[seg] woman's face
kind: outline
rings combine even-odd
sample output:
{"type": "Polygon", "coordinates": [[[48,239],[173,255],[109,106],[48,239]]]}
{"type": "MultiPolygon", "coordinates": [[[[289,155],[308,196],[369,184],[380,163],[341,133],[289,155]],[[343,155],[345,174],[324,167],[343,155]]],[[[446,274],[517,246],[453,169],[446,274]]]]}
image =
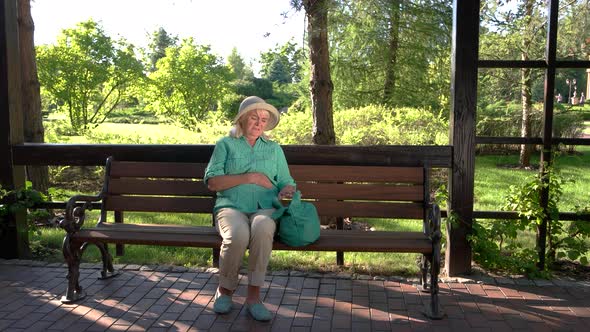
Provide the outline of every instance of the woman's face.
{"type": "Polygon", "coordinates": [[[265,110],[252,110],[246,114],[243,124],[244,135],[250,139],[256,139],[262,135],[269,120],[270,116],[269,112],[265,110]]]}

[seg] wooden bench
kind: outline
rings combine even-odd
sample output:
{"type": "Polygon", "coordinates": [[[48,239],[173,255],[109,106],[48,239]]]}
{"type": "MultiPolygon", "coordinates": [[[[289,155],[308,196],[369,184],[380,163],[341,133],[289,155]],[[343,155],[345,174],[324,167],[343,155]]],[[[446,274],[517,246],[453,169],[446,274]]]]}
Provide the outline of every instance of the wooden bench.
{"type": "MultiPolygon", "coordinates": [[[[215,265],[217,261],[221,239],[213,226],[186,226],[163,224],[123,224],[123,213],[129,211],[172,213],[211,213],[216,195],[209,191],[202,180],[206,164],[201,163],[116,161],[110,156],[106,164],[104,185],[98,196],[75,196],[68,200],[65,217],[59,225],[67,231],[63,244],[63,253],[68,265],[68,291],[62,298],[63,304],[81,300],[85,294],[79,283],[79,267],[82,254],[88,244],[96,244],[102,255],[103,267],[100,277],[107,278],[116,275],[107,246],[108,242],[117,245],[117,254],[122,254],[122,244],[154,245],[213,248],[215,265]],[[94,227],[82,228],[86,211],[94,202],[102,202],[98,224],[94,227]],[[107,219],[109,211],[114,211],[114,223],[107,219]]],[[[340,226],[344,217],[359,218],[423,219],[423,232],[364,231],[344,230],[322,230],[320,239],[316,243],[303,247],[289,247],[276,241],[273,246],[274,250],[333,251],[346,252],[402,252],[422,254],[420,289],[431,293],[431,300],[424,313],[435,320],[443,317],[438,298],[438,278],[440,262],[440,209],[430,202],[428,186],[430,170],[426,167],[303,165],[290,165],[291,173],[306,200],[313,200],[320,216],[336,217],[340,226]]]]}

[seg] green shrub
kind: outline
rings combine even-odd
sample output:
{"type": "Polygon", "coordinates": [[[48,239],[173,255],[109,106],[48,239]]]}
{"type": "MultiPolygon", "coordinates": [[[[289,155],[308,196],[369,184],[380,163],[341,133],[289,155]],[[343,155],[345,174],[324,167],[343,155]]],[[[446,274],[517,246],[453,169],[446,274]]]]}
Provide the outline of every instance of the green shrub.
{"type": "Polygon", "coordinates": [[[108,122],[115,123],[120,123],[157,124],[163,121],[155,113],[147,110],[143,108],[135,107],[128,107],[124,108],[118,108],[114,110],[110,113],[108,118],[108,122]]]}
{"type": "Polygon", "coordinates": [[[230,120],[230,121],[234,119],[237,114],[239,107],[241,103],[247,96],[231,92],[224,95],[218,106],[218,111],[224,115],[226,119],[230,120]]]}
{"type": "MultiPolygon", "coordinates": [[[[443,145],[448,144],[448,122],[441,117],[423,109],[403,108],[392,110],[384,106],[373,105],[357,109],[349,109],[334,112],[334,127],[336,135],[336,144],[341,145],[443,145]]],[[[304,112],[289,112],[283,115],[279,126],[272,133],[273,138],[282,144],[312,144],[312,113],[308,110],[304,112]]]]}
{"type": "MultiPolygon", "coordinates": [[[[512,185],[506,199],[504,210],[517,212],[520,218],[516,220],[504,220],[474,221],[472,234],[469,239],[474,253],[474,260],[487,269],[498,270],[513,273],[522,273],[532,276],[548,276],[550,272],[547,268],[558,259],[566,258],[573,261],[577,260],[584,265],[588,264],[590,225],[586,222],[580,220],[574,221],[560,221],[558,205],[563,194],[563,189],[566,184],[573,181],[562,176],[558,170],[552,167],[546,167],[547,174],[538,173],[520,185],[512,185]],[[542,223],[548,219],[546,245],[546,251],[543,257],[537,250],[542,244],[538,236],[542,223]],[[549,199],[547,211],[541,207],[541,191],[548,186],[549,190],[549,199]],[[537,265],[542,258],[547,264],[544,271],[539,271],[537,265]],[[536,243],[534,234],[537,234],[536,243]]],[[[578,208],[579,213],[587,212],[587,208],[578,208]]]]}
{"type": "MultiPolygon", "coordinates": [[[[476,133],[479,136],[506,137],[521,137],[522,107],[519,103],[507,103],[502,101],[478,108],[477,112],[476,133]]],[[[566,137],[571,138],[580,137],[584,129],[583,116],[581,112],[575,112],[570,109],[566,109],[562,104],[557,104],[554,111],[553,128],[553,137],[566,137]]],[[[532,137],[543,137],[543,104],[537,102],[533,107],[531,115],[531,133],[532,137]]],[[[486,151],[492,149],[516,151],[521,147],[518,145],[497,145],[495,146],[478,146],[479,151],[486,151]]]]}
{"type": "Polygon", "coordinates": [[[335,113],[334,122],[337,144],[348,145],[441,145],[448,144],[448,123],[443,118],[424,109],[412,108],[406,108],[390,109],[385,106],[372,105],[356,109],[347,109],[335,113]]]}
{"type": "Polygon", "coordinates": [[[299,112],[289,111],[281,115],[280,124],[274,129],[270,133],[271,138],[281,144],[288,145],[303,144],[305,145],[312,144],[312,118],[310,110],[303,112],[299,112]]]}

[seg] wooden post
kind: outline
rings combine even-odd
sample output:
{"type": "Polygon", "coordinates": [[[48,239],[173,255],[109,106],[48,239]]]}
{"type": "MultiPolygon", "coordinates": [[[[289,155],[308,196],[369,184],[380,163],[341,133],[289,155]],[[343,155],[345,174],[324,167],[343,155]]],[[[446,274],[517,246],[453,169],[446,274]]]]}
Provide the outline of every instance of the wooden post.
{"type": "MultiPolygon", "coordinates": [[[[17,0],[0,0],[0,37],[3,41],[0,45],[0,183],[4,189],[16,189],[24,187],[25,179],[24,166],[14,166],[12,152],[12,145],[23,143],[23,122],[21,108],[21,98],[20,91],[21,87],[19,49],[18,45],[17,0]]],[[[2,221],[0,236],[0,258],[26,258],[30,256],[28,237],[28,230],[25,213],[21,213],[8,220],[2,221]]]]}
{"type": "MultiPolygon", "coordinates": [[[[541,174],[546,175],[548,171],[547,167],[551,165],[552,161],[553,141],[552,137],[555,84],[557,31],[558,25],[558,0],[548,1],[548,16],[546,52],[546,60],[548,65],[545,73],[544,102],[543,135],[543,150],[541,156],[541,165],[540,170],[541,174]]],[[[549,179],[545,176],[542,181],[547,185],[542,187],[540,196],[541,204],[545,214],[542,223],[538,226],[537,241],[537,249],[539,260],[537,263],[537,268],[542,271],[545,267],[546,246],[548,233],[548,226],[550,221],[549,210],[549,179]]]]}
{"type": "Polygon", "coordinates": [[[470,272],[472,253],[467,238],[472,229],[475,157],[475,125],[477,90],[477,72],[479,32],[479,16],[480,0],[453,0],[453,29],[451,69],[451,90],[450,143],[453,147],[453,162],[452,173],[449,177],[449,213],[455,218],[447,218],[453,221],[447,224],[447,237],[445,266],[447,274],[451,276],[470,272]]]}

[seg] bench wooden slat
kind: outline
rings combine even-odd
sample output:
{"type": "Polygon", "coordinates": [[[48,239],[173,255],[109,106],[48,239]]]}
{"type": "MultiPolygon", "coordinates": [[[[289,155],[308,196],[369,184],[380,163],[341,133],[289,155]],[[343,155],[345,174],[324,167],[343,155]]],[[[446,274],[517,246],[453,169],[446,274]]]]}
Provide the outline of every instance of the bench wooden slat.
{"type": "MultiPolygon", "coordinates": [[[[297,187],[302,191],[305,198],[341,199],[374,200],[407,201],[421,201],[423,198],[423,186],[402,186],[371,184],[347,184],[325,183],[310,183],[300,182],[297,187]]],[[[143,178],[115,178],[110,180],[109,184],[108,193],[116,195],[125,194],[148,195],[201,196],[208,196],[212,197],[216,194],[210,191],[202,181],[160,180],[155,180],[143,178]]]]}
{"type": "MultiPolygon", "coordinates": [[[[305,198],[345,199],[370,200],[407,201],[421,201],[424,197],[422,186],[396,186],[372,184],[348,184],[326,183],[304,183],[298,183],[297,187],[303,194],[305,198]]],[[[108,193],[114,195],[128,194],[141,195],[208,196],[212,197],[216,194],[210,191],[203,181],[154,180],[145,179],[121,178],[112,179],[109,183],[108,193]]]]}
{"type": "MultiPolygon", "coordinates": [[[[221,238],[215,231],[213,227],[151,227],[147,225],[125,225],[128,227],[119,227],[119,225],[101,226],[94,228],[81,230],[73,236],[74,240],[82,242],[105,242],[110,243],[175,246],[203,247],[218,248],[221,244],[221,238]]],[[[389,252],[416,252],[428,254],[432,252],[432,243],[424,234],[417,232],[398,233],[331,230],[322,230],[320,238],[316,243],[302,247],[290,247],[275,241],[272,249],[279,250],[333,251],[338,250],[350,251],[389,252]]]]}
{"type": "MultiPolygon", "coordinates": [[[[423,205],[420,203],[392,203],[370,202],[335,201],[322,200],[313,202],[320,216],[345,217],[365,217],[384,218],[421,219],[423,216],[423,205]]],[[[153,197],[131,196],[109,196],[105,201],[105,209],[109,211],[161,212],[205,213],[213,211],[215,198],[181,197],[153,197]]]]}
{"type": "MultiPolygon", "coordinates": [[[[314,165],[289,165],[291,174],[296,181],[340,181],[344,178],[351,182],[393,182],[422,184],[424,180],[422,169],[414,167],[388,167],[376,166],[372,167],[356,166],[336,166],[314,165]]],[[[176,163],[154,162],[129,162],[113,161],[111,165],[111,177],[118,177],[191,178],[202,179],[207,165],[204,163],[176,163]]]]}
{"type": "MultiPolygon", "coordinates": [[[[218,234],[214,226],[209,226],[174,225],[168,224],[151,224],[137,223],[133,224],[111,223],[100,223],[97,227],[91,228],[87,228],[86,230],[94,229],[98,230],[122,232],[147,233],[164,233],[187,234],[197,235],[200,234],[218,234]]],[[[322,237],[337,237],[346,234],[353,234],[354,238],[358,239],[387,237],[393,240],[408,239],[422,239],[426,238],[423,232],[404,232],[372,231],[340,230],[328,229],[324,229],[320,231],[322,237]]]]}
{"type": "Polygon", "coordinates": [[[216,194],[210,191],[204,183],[203,181],[164,180],[159,180],[131,178],[111,178],[109,184],[108,193],[116,195],[123,194],[152,195],[194,196],[208,196],[212,197],[216,194]]]}
{"type": "Polygon", "coordinates": [[[368,202],[336,201],[316,201],[312,203],[315,205],[319,215],[323,216],[342,217],[364,217],[385,218],[418,219],[422,219],[424,212],[423,204],[417,203],[390,203],[368,202]]]}
{"type": "Polygon", "coordinates": [[[213,197],[206,198],[190,197],[152,197],[130,196],[110,196],[105,199],[104,208],[109,211],[164,212],[171,212],[186,213],[191,212],[200,213],[213,211],[215,200],[213,197]]]}
{"type": "Polygon", "coordinates": [[[289,166],[292,177],[297,181],[330,181],[337,182],[345,179],[349,182],[390,182],[422,184],[424,181],[424,177],[422,168],[410,167],[388,167],[374,166],[370,167],[358,166],[336,166],[314,165],[291,165],[289,166]]]}
{"type": "Polygon", "coordinates": [[[345,200],[349,199],[360,200],[402,201],[421,201],[424,199],[423,190],[423,186],[398,186],[378,184],[357,184],[315,183],[297,182],[297,189],[300,190],[304,198],[315,199],[336,199],[345,200]]]}
{"type": "Polygon", "coordinates": [[[202,179],[207,164],[203,163],[178,163],[156,162],[131,162],[113,161],[111,164],[111,168],[110,173],[111,177],[143,177],[166,178],[193,178],[202,179]]]}

